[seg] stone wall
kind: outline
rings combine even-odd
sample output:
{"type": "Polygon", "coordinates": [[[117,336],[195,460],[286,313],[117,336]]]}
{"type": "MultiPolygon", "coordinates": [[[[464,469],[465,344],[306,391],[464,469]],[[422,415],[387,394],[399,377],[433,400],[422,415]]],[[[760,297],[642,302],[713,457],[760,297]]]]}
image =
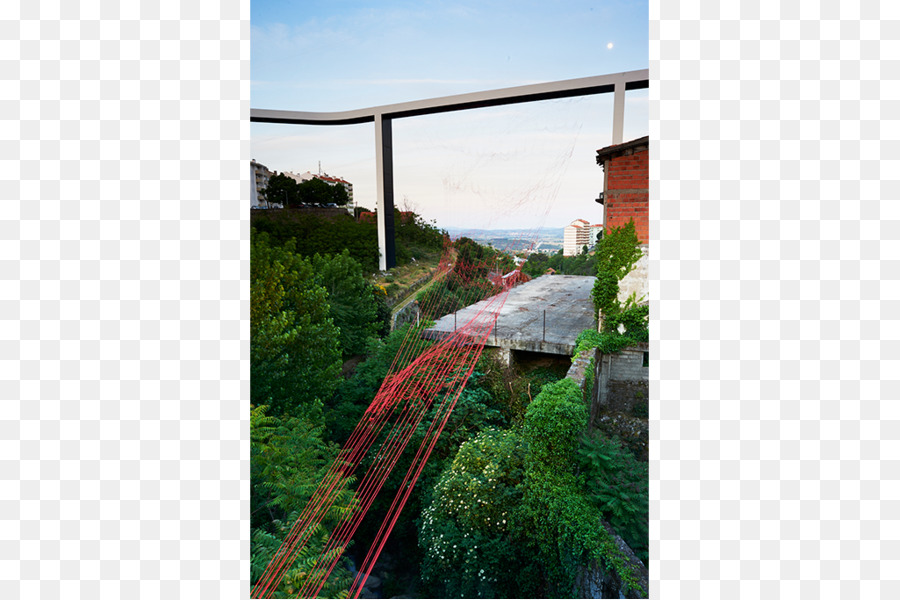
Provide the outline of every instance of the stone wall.
{"type": "Polygon", "coordinates": [[[418,302],[414,301],[405,306],[392,317],[391,326],[392,331],[402,326],[407,323],[411,323],[418,324],[421,313],[418,302]]]}
{"type": "MultiPolygon", "coordinates": [[[[604,569],[596,562],[581,568],[576,585],[581,598],[644,598],[633,590],[626,592],[621,581],[613,571],[604,569]]],[[[599,393],[599,365],[603,356],[596,349],[583,353],[575,357],[565,377],[575,381],[583,391],[586,402],[590,402],[592,420],[598,406],[597,397],[599,393]],[[593,359],[594,371],[591,373],[593,359]]],[[[638,583],[644,590],[649,591],[649,571],[622,538],[604,521],[597,525],[606,529],[613,537],[624,561],[632,570],[638,583]]],[[[649,370],[640,366],[641,362],[637,363],[637,370],[634,365],[635,356],[627,356],[614,372],[624,376],[637,373],[642,374],[640,369],[649,370]]],[[[629,350],[630,354],[639,356],[643,361],[643,352],[638,349],[629,350]]],[[[613,379],[612,384],[622,383],[613,379]]],[[[646,380],[641,382],[646,388],[646,380]]]]}

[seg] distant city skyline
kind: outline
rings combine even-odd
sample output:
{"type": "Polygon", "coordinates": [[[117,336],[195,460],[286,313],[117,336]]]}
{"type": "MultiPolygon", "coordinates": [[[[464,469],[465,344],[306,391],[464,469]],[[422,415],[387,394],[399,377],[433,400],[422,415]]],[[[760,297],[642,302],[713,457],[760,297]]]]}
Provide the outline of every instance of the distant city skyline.
{"type": "MultiPolygon", "coordinates": [[[[440,96],[648,68],[648,3],[570,2],[563,11],[546,4],[524,2],[511,12],[506,4],[487,2],[422,3],[384,2],[373,8],[363,2],[305,3],[302,11],[290,11],[284,2],[259,0],[251,4],[251,107],[256,108],[321,111],[347,110],[440,96]]],[[[553,229],[564,227],[575,218],[602,221],[602,207],[593,201],[603,188],[603,170],[595,163],[595,151],[612,143],[612,93],[403,119],[393,121],[395,203],[410,208],[441,227],[553,229]]],[[[369,124],[338,126],[308,126],[253,123],[251,127],[251,156],[274,171],[317,172],[320,161],[322,171],[353,183],[356,203],[374,209],[376,201],[373,125],[369,124]]],[[[647,89],[626,94],[624,141],[648,134],[647,89]]]]}

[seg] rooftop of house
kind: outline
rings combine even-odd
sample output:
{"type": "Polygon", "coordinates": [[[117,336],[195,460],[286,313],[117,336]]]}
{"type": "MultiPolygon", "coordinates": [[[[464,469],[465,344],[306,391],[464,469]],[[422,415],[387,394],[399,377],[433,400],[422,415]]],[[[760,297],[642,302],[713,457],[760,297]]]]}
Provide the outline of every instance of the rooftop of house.
{"type": "Polygon", "coordinates": [[[597,150],[597,164],[603,164],[604,161],[626,153],[627,151],[636,149],[640,147],[649,145],[649,136],[645,136],[640,138],[619,144],[611,145],[597,150]]]}

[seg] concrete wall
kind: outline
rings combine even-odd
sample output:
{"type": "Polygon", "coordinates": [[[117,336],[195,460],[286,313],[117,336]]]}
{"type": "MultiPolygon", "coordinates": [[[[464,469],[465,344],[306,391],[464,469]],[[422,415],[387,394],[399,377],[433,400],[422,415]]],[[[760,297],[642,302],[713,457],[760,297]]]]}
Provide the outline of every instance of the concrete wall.
{"type": "Polygon", "coordinates": [[[649,368],[643,366],[644,350],[637,348],[629,348],[611,356],[609,379],[619,381],[625,380],[632,381],[649,381],[649,368]]]}
{"type": "Polygon", "coordinates": [[[625,302],[632,293],[635,293],[638,301],[649,301],[649,284],[648,280],[649,258],[649,246],[641,245],[642,256],[631,271],[619,282],[619,291],[618,298],[620,302],[625,302]]]}
{"type": "MultiPolygon", "coordinates": [[[[649,367],[643,367],[644,352],[649,350],[648,344],[641,344],[625,349],[618,353],[609,355],[601,355],[595,362],[595,379],[597,383],[592,397],[597,407],[616,412],[631,413],[637,402],[647,402],[649,397],[649,367]]],[[[595,406],[591,408],[593,415],[595,406]]]]}
{"type": "Polygon", "coordinates": [[[407,323],[411,323],[418,324],[421,313],[417,302],[414,301],[408,304],[399,311],[392,317],[391,330],[397,329],[407,323]]]}

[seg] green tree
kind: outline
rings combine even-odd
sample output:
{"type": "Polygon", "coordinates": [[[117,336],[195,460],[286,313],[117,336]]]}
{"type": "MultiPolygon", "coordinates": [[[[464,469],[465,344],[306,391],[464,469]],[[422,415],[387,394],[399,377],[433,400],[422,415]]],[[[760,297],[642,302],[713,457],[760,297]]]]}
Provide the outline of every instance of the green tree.
{"type": "Polygon", "coordinates": [[[457,257],[453,272],[460,281],[462,285],[466,285],[470,282],[484,277],[488,271],[487,257],[488,257],[487,249],[469,238],[465,237],[461,237],[454,242],[457,253],[457,257]]]}
{"type": "Polygon", "coordinates": [[[337,184],[332,186],[331,187],[331,201],[339,206],[344,206],[350,203],[350,196],[343,184],[337,184]]]}
{"type": "Polygon", "coordinates": [[[339,331],[330,318],[326,290],[315,283],[315,277],[310,263],[293,252],[293,241],[281,247],[272,246],[267,235],[251,231],[251,402],[255,405],[269,405],[274,415],[294,414],[317,399],[330,398],[338,383],[341,363],[340,358],[339,331]]]}
{"type": "Polygon", "coordinates": [[[282,174],[277,173],[269,179],[266,190],[266,198],[269,203],[276,203],[281,204],[286,207],[296,206],[299,202],[297,183],[294,179],[282,174]]]}
{"type": "Polygon", "coordinates": [[[349,251],[345,249],[341,254],[323,256],[316,253],[311,260],[315,282],[327,290],[331,318],[340,331],[340,343],[344,358],[364,353],[369,339],[375,337],[383,327],[374,286],[365,280],[359,263],[351,257],[349,251]]]}
{"type": "Polygon", "coordinates": [[[331,203],[334,197],[333,186],[320,179],[314,177],[298,184],[298,193],[301,202],[308,203],[324,204],[331,203]]]}
{"type": "MultiPolygon", "coordinates": [[[[325,416],[329,439],[341,444],[345,443],[367,407],[371,403],[401,348],[410,339],[415,339],[416,333],[409,330],[415,328],[409,323],[392,332],[383,339],[370,339],[366,351],[367,359],[358,366],[351,377],[341,380],[333,397],[328,401],[325,416]]],[[[395,366],[395,372],[401,370],[410,364],[419,354],[433,344],[422,339],[417,352],[403,353],[395,366]]]]}
{"type": "MultiPolygon", "coordinates": [[[[321,404],[308,407],[303,417],[274,417],[266,415],[267,406],[251,407],[251,585],[256,584],[328,471],[338,452],[337,446],[325,443],[322,437],[322,422],[321,404]]],[[[298,558],[288,569],[274,597],[294,597],[307,579],[317,558],[323,551],[328,535],[338,523],[341,516],[355,505],[355,495],[348,489],[349,479],[339,478],[334,482],[334,502],[321,521],[313,527],[309,540],[300,550],[298,558]]],[[[329,578],[321,593],[327,597],[345,597],[352,579],[346,561],[341,561],[329,578]]]]}
{"type": "Polygon", "coordinates": [[[578,579],[581,570],[596,561],[639,594],[636,577],[611,532],[602,523],[603,516],[584,486],[584,477],[577,472],[579,439],[589,417],[578,386],[570,378],[547,384],[527,409],[522,430],[484,431],[474,439],[462,444],[451,465],[441,475],[419,520],[419,543],[425,554],[421,571],[429,592],[437,597],[571,597],[579,592],[578,579]]]}

